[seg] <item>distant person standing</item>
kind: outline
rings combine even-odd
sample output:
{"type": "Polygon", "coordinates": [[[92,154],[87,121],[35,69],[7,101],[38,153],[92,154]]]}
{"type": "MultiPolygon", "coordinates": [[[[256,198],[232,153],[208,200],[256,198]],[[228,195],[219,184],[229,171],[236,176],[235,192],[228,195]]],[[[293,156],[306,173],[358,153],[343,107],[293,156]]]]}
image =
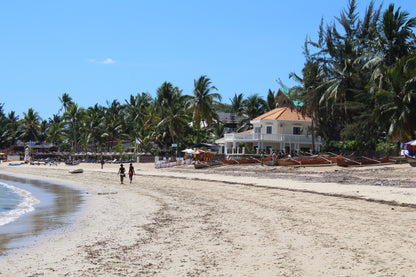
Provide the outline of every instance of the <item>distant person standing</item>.
{"type": "Polygon", "coordinates": [[[128,175],[129,173],[129,177],[130,183],[131,184],[133,179],[133,175],[135,175],[135,171],[133,166],[131,162],[129,168],[129,170],[128,175]]]}
{"type": "Polygon", "coordinates": [[[122,185],[123,183],[123,182],[125,175],[125,169],[123,165],[124,164],[121,164],[119,169],[118,173],[120,177],[120,181],[122,185]]]}
{"type": "Polygon", "coordinates": [[[103,158],[102,158],[100,162],[101,164],[101,169],[103,169],[103,166],[105,162],[103,158]]]}

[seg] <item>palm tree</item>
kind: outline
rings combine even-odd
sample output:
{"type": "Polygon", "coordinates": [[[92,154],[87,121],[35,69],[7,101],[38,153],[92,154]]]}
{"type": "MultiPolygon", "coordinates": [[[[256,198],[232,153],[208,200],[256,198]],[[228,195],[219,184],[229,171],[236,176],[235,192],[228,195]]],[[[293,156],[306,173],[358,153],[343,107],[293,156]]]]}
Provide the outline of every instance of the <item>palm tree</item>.
{"type": "Polygon", "coordinates": [[[6,126],[9,131],[10,131],[11,139],[11,144],[14,144],[16,141],[21,135],[21,128],[19,122],[19,116],[16,115],[14,111],[12,111],[8,114],[7,118],[7,122],[6,126]]]}
{"type": "Polygon", "coordinates": [[[381,125],[388,124],[388,134],[390,135],[393,142],[398,142],[407,140],[412,138],[416,129],[416,109],[415,105],[416,99],[416,54],[411,56],[402,58],[397,61],[394,66],[386,68],[386,73],[384,77],[385,88],[380,88],[376,86],[377,90],[376,96],[377,104],[374,114],[377,123],[381,125]]]}
{"type": "Polygon", "coordinates": [[[104,108],[100,105],[96,104],[93,106],[88,108],[86,112],[87,115],[85,119],[84,126],[84,132],[90,134],[83,139],[87,138],[90,140],[87,142],[93,142],[93,151],[98,151],[98,147],[102,145],[105,141],[102,135],[103,135],[105,129],[104,118],[104,108]],[[94,145],[96,147],[94,150],[94,145]]]}
{"type": "Polygon", "coordinates": [[[151,103],[153,99],[148,93],[143,92],[140,94],[135,95],[137,96],[130,95],[129,100],[125,100],[126,104],[126,124],[127,126],[126,131],[132,140],[134,141],[137,139],[144,140],[144,131],[147,114],[148,108],[151,103]]]}
{"type": "Polygon", "coordinates": [[[241,93],[237,94],[236,92],[234,96],[231,100],[230,98],[231,104],[231,108],[230,112],[235,114],[239,116],[241,116],[243,112],[244,104],[244,95],[241,93]]]}
{"type": "Polygon", "coordinates": [[[171,102],[168,108],[165,112],[165,115],[156,127],[163,129],[168,129],[171,139],[171,143],[176,143],[177,139],[184,144],[184,131],[188,125],[191,118],[189,111],[186,107],[189,105],[189,97],[180,93],[182,92],[178,90],[171,95],[171,102]]]}
{"type": "Polygon", "coordinates": [[[60,144],[64,139],[65,132],[64,123],[62,122],[53,122],[49,127],[47,131],[47,134],[46,141],[50,142],[56,145],[58,145],[58,149],[60,144]]]}
{"type": "Polygon", "coordinates": [[[276,100],[276,96],[277,96],[275,92],[269,89],[267,96],[266,109],[266,111],[270,111],[278,107],[279,103],[278,104],[276,100]]]}
{"type": "Polygon", "coordinates": [[[381,44],[382,49],[381,50],[385,56],[386,64],[387,66],[391,66],[396,60],[401,58],[409,54],[413,47],[414,51],[414,37],[412,32],[412,28],[416,27],[416,17],[409,18],[409,13],[405,11],[400,11],[400,6],[394,13],[394,4],[390,4],[387,10],[383,14],[382,23],[381,25],[382,29],[380,38],[381,44]]]}
{"type": "Polygon", "coordinates": [[[61,97],[58,98],[62,105],[58,112],[59,114],[62,110],[63,108],[64,112],[66,111],[67,107],[71,105],[73,103],[72,99],[69,95],[68,93],[63,93],[61,97]]]}
{"type": "Polygon", "coordinates": [[[157,95],[155,100],[157,109],[158,108],[159,113],[160,112],[162,119],[165,115],[166,111],[169,107],[173,100],[174,94],[179,92],[180,91],[181,92],[178,87],[174,87],[170,82],[164,82],[161,86],[161,87],[157,89],[157,95]]]}
{"type": "Polygon", "coordinates": [[[258,94],[254,94],[246,98],[244,101],[244,104],[243,113],[245,117],[240,123],[239,131],[240,130],[242,130],[246,128],[246,127],[251,128],[252,126],[250,122],[250,120],[251,120],[259,116],[265,112],[266,103],[258,94]]]}
{"type": "Polygon", "coordinates": [[[76,152],[78,151],[78,138],[79,128],[82,120],[85,114],[85,110],[81,107],[80,107],[75,103],[71,103],[67,108],[63,115],[63,117],[67,122],[69,126],[69,130],[73,130],[72,131],[73,151],[76,152]]]}
{"type": "Polygon", "coordinates": [[[105,112],[104,117],[105,125],[104,123],[105,128],[104,130],[103,137],[105,137],[107,141],[107,148],[110,152],[110,148],[115,139],[120,139],[124,136],[124,132],[122,119],[124,118],[123,109],[121,105],[116,99],[111,102],[107,101],[107,106],[104,110],[105,112]]]}
{"type": "Polygon", "coordinates": [[[23,113],[24,118],[20,121],[23,127],[23,131],[22,138],[26,141],[37,141],[38,139],[38,135],[41,128],[41,119],[38,113],[36,112],[31,108],[29,108],[27,113],[23,113]]]}
{"type": "Polygon", "coordinates": [[[209,126],[211,125],[213,118],[218,117],[213,107],[215,99],[221,100],[221,94],[211,92],[218,89],[214,86],[212,86],[211,80],[204,75],[199,78],[198,80],[194,80],[194,91],[193,89],[194,96],[191,102],[191,108],[193,111],[193,121],[197,128],[197,143],[199,143],[201,122],[203,121],[209,126]]]}

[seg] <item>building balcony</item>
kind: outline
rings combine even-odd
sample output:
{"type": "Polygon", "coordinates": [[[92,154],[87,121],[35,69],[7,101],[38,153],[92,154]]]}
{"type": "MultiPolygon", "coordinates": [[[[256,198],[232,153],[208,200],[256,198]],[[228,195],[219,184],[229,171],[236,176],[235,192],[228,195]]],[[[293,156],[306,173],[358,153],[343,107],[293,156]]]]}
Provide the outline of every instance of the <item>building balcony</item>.
{"type": "MultiPolygon", "coordinates": [[[[243,133],[241,134],[235,133],[224,134],[224,142],[248,142],[252,143],[260,141],[266,143],[291,143],[308,144],[312,144],[312,137],[304,135],[282,134],[272,134],[250,133],[243,133]]],[[[321,144],[321,137],[315,137],[315,143],[321,144]]]]}

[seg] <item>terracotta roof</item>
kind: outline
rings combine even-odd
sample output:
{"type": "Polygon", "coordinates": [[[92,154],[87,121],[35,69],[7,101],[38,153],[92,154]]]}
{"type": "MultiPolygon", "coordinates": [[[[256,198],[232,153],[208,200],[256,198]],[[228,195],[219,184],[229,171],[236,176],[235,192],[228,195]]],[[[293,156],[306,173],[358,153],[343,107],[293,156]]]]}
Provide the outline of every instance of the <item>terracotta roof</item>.
{"type": "Polygon", "coordinates": [[[278,120],[297,121],[311,121],[312,119],[308,116],[302,116],[302,114],[296,110],[292,110],[288,107],[284,107],[280,108],[277,108],[270,111],[258,117],[253,119],[254,120],[278,120]]]}

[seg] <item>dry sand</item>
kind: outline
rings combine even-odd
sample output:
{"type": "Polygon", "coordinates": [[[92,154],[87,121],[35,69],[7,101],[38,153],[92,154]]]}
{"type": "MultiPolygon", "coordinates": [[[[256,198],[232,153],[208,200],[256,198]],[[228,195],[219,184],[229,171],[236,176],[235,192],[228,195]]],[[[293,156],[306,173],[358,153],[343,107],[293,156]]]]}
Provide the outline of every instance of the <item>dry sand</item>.
{"type": "Polygon", "coordinates": [[[32,246],[7,256],[0,256],[0,276],[295,276],[416,276],[416,169],[406,164],[354,168],[326,167],[292,168],[249,166],[227,166],[198,170],[189,166],[161,169],[154,169],[152,164],[135,164],[137,174],[132,184],[120,185],[117,174],[118,165],[106,164],[102,171],[99,164],[82,164],[78,166],[86,170],[81,174],[68,174],[69,166],[35,166],[25,165],[12,167],[1,164],[0,173],[56,181],[69,184],[86,191],[86,204],[75,225],[61,233],[51,235],[38,241],[32,246]]]}

